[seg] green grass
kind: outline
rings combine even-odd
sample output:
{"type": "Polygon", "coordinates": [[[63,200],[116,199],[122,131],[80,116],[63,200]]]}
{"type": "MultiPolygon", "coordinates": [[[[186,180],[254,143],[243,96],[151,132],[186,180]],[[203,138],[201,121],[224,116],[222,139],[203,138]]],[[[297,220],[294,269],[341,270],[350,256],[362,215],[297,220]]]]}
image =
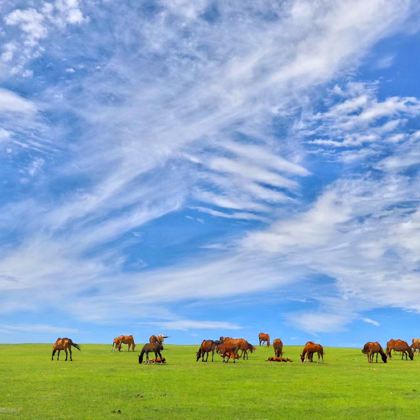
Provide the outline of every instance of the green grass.
{"type": "Polygon", "coordinates": [[[397,356],[388,363],[368,364],[364,355],[357,349],[326,348],[325,363],[302,364],[298,358],[300,347],[286,347],[286,356],[292,359],[294,363],[269,363],[264,360],[272,354],[272,350],[260,347],[247,361],[223,364],[218,356],[215,363],[195,362],[196,346],[165,346],[164,356],[168,359],[167,365],[138,365],[138,353],[112,353],[110,345],[82,345],[82,352],[74,351],[72,362],[50,360],[51,345],[0,345],[0,418],[26,418],[31,419],[62,418],[86,419],[103,418],[159,418],[168,416],[172,419],[198,418],[235,419],[306,418],[353,418],[385,419],[420,418],[420,358],[410,361],[403,361],[397,356]]]}

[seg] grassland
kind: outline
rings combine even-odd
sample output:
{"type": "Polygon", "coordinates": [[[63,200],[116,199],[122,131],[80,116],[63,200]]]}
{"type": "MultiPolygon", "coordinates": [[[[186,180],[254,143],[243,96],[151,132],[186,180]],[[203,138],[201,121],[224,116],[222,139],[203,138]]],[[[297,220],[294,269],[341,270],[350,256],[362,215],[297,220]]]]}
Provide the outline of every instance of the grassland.
{"type": "Polygon", "coordinates": [[[234,419],[309,418],[342,418],[397,419],[420,418],[420,356],[413,361],[403,361],[397,356],[389,363],[368,364],[365,357],[358,349],[326,348],[325,364],[302,364],[298,359],[300,348],[286,346],[286,354],[294,363],[269,363],[264,360],[272,353],[272,349],[260,348],[248,360],[233,364],[223,364],[218,357],[214,363],[195,362],[196,346],[167,346],[164,352],[168,365],[139,365],[137,359],[138,353],[113,353],[108,345],[82,345],[82,352],[74,350],[74,362],[50,361],[50,345],[0,345],[0,418],[19,418],[36,419],[59,418],[87,419],[102,418],[160,418],[169,416],[173,419],[198,418],[234,419]]]}

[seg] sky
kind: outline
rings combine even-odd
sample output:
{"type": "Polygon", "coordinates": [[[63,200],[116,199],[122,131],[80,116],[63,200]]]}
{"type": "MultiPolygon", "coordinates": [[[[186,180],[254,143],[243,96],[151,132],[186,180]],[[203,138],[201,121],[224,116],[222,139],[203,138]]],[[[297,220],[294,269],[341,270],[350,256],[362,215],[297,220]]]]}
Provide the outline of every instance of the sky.
{"type": "Polygon", "coordinates": [[[221,0],[20,0],[0,2],[0,342],[50,342],[63,335],[81,343],[110,342],[119,334],[133,334],[139,344],[155,333],[167,333],[170,343],[185,344],[222,336],[244,337],[256,344],[258,332],[265,331],[289,344],[301,344],[310,339],[327,345],[360,347],[368,341],[420,336],[420,7],[415,0],[340,0],[225,1],[221,0]]]}

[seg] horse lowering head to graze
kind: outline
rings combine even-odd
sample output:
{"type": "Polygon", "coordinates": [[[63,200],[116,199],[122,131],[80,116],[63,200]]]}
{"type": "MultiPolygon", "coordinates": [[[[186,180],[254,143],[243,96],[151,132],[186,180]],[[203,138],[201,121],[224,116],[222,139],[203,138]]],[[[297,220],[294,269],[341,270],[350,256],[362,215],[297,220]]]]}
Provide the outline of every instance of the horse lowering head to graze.
{"type": "Polygon", "coordinates": [[[79,345],[78,344],[73,342],[70,338],[57,338],[56,342],[53,344],[52,349],[52,355],[51,360],[54,360],[54,356],[56,352],[58,352],[57,356],[57,360],[59,360],[60,353],[63,349],[64,350],[66,355],[65,361],[69,360],[68,359],[68,351],[70,355],[70,361],[72,361],[72,352],[71,348],[72,346],[79,350],[80,351],[81,350],[79,345]]]}
{"type": "Polygon", "coordinates": [[[165,338],[168,338],[168,336],[162,335],[157,335],[159,336],[153,335],[149,337],[149,343],[153,344],[154,343],[158,343],[163,344],[165,338]]]}
{"type": "Polygon", "coordinates": [[[283,347],[283,343],[282,343],[281,339],[277,338],[273,341],[273,345],[275,356],[275,357],[279,358],[282,357],[283,352],[282,351],[283,347]]]}
{"type": "Polygon", "coordinates": [[[302,353],[300,357],[301,357],[301,361],[304,362],[306,358],[309,362],[313,362],[313,353],[317,353],[319,363],[320,359],[323,361],[323,355],[324,353],[322,345],[315,343],[311,341],[308,341],[305,345],[302,353]]]}
{"type": "Polygon", "coordinates": [[[149,353],[152,352],[155,354],[155,360],[159,359],[163,361],[163,358],[160,352],[164,349],[162,343],[154,342],[156,343],[148,343],[144,345],[139,355],[139,364],[143,363],[144,354],[146,354],[146,360],[149,361],[149,353]]]}
{"type": "Polygon", "coordinates": [[[379,342],[367,342],[364,346],[362,350],[362,353],[367,355],[368,362],[371,363],[373,362],[373,358],[376,353],[376,364],[378,361],[378,354],[380,354],[384,363],[387,363],[387,356],[383,350],[379,342]]]}
{"type": "Polygon", "coordinates": [[[238,349],[242,352],[240,357],[242,357],[245,361],[245,359],[249,359],[248,351],[250,351],[252,354],[256,349],[256,348],[246,340],[242,338],[238,339],[237,338],[238,345],[238,349]]]}
{"type": "Polygon", "coordinates": [[[388,341],[387,346],[386,352],[389,358],[391,359],[391,355],[392,351],[402,352],[402,355],[401,359],[406,359],[410,358],[410,360],[413,360],[414,356],[413,350],[411,346],[409,346],[407,342],[403,340],[399,339],[396,340],[392,339],[388,341]]]}
{"type": "Polygon", "coordinates": [[[128,351],[130,351],[130,348],[134,353],[135,349],[135,344],[133,335],[127,335],[129,336],[122,335],[115,338],[114,337],[113,346],[113,350],[114,348],[121,352],[122,344],[127,344],[128,346],[128,351]]]}
{"type": "Polygon", "coordinates": [[[237,339],[225,339],[217,345],[216,349],[218,353],[222,356],[223,362],[227,362],[232,358],[235,364],[235,362],[239,357],[238,353],[240,345],[239,340],[237,339]]]}
{"type": "Polygon", "coordinates": [[[121,340],[123,336],[119,336],[114,338],[112,346],[112,351],[116,351],[116,350],[120,351],[121,349],[121,340]]]}
{"type": "Polygon", "coordinates": [[[208,357],[210,352],[212,353],[212,363],[214,360],[214,353],[216,349],[217,345],[216,341],[210,340],[203,340],[198,351],[196,355],[197,356],[196,361],[197,361],[201,358],[202,362],[206,362],[208,361],[208,357]],[[206,354],[206,360],[203,359],[206,354]]]}
{"type": "Polygon", "coordinates": [[[266,343],[267,347],[271,346],[270,345],[270,338],[269,334],[260,332],[258,336],[259,340],[259,344],[261,347],[262,343],[266,343]]]}

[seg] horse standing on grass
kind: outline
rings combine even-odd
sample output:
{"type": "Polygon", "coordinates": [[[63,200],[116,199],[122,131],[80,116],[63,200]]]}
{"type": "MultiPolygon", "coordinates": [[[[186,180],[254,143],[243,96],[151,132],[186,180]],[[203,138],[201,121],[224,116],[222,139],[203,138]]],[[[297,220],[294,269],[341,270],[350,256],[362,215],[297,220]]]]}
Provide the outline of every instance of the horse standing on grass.
{"type": "Polygon", "coordinates": [[[409,346],[407,342],[400,339],[396,340],[392,339],[387,342],[387,347],[386,351],[387,355],[391,360],[392,356],[392,350],[403,353],[401,359],[403,360],[405,356],[406,361],[407,359],[408,361],[408,356],[412,361],[414,357],[413,349],[409,346]]]}
{"type": "Polygon", "coordinates": [[[72,352],[71,348],[72,346],[79,350],[80,351],[81,350],[79,345],[78,344],[73,342],[70,338],[57,338],[56,342],[53,344],[52,349],[52,355],[51,360],[54,360],[54,356],[56,352],[58,352],[57,356],[57,360],[59,360],[60,353],[63,349],[64,350],[66,355],[65,361],[69,360],[68,359],[68,351],[70,355],[70,361],[72,361],[72,352]]]}
{"type": "Polygon", "coordinates": [[[228,363],[229,359],[233,359],[234,363],[237,361],[235,360],[239,358],[238,352],[239,350],[239,343],[237,339],[228,338],[226,339],[225,339],[217,345],[217,351],[221,356],[224,362],[228,363]]]}
{"type": "Polygon", "coordinates": [[[281,339],[277,338],[273,341],[273,345],[275,357],[279,358],[282,357],[283,351],[282,352],[283,347],[283,343],[282,343],[281,339]]]}
{"type": "Polygon", "coordinates": [[[376,355],[376,364],[378,361],[378,354],[380,354],[384,363],[387,363],[387,356],[383,350],[379,342],[369,342],[364,345],[364,346],[362,350],[362,353],[367,355],[368,362],[372,364],[375,353],[376,355]]]}
{"type": "Polygon", "coordinates": [[[413,338],[411,347],[413,351],[413,353],[418,352],[420,352],[420,338],[413,338]]]}
{"type": "Polygon", "coordinates": [[[256,350],[255,346],[254,346],[244,339],[238,339],[239,349],[242,352],[240,356],[243,360],[248,359],[249,359],[248,351],[250,351],[252,353],[256,350]]]}
{"type": "Polygon", "coordinates": [[[214,354],[216,350],[217,344],[217,342],[213,340],[203,340],[198,351],[196,355],[197,356],[196,361],[197,361],[201,358],[202,362],[206,362],[208,361],[209,353],[213,354],[212,355],[212,363],[214,360],[214,354]],[[204,356],[206,356],[206,358],[204,361],[204,356]]]}
{"type": "Polygon", "coordinates": [[[127,336],[122,335],[113,339],[113,350],[115,349],[119,351],[121,351],[122,344],[127,344],[128,346],[128,351],[130,351],[130,348],[134,353],[135,349],[135,344],[134,339],[132,335],[127,336]]]}
{"type": "Polygon", "coordinates": [[[163,362],[164,360],[162,356],[161,351],[164,349],[162,343],[158,343],[154,342],[156,343],[148,343],[143,346],[142,350],[139,355],[139,364],[143,363],[144,355],[145,353],[146,355],[146,361],[149,362],[149,354],[150,352],[154,352],[155,356],[155,361],[159,360],[163,362]]]}
{"type": "Polygon", "coordinates": [[[322,345],[315,343],[311,341],[308,341],[305,345],[302,353],[300,357],[301,357],[301,361],[304,362],[305,358],[310,362],[313,362],[313,357],[314,353],[317,353],[318,359],[318,364],[321,358],[322,362],[323,360],[323,355],[324,353],[322,345]]]}
{"type": "Polygon", "coordinates": [[[149,339],[149,343],[154,344],[154,343],[158,343],[163,344],[165,338],[168,338],[168,336],[161,335],[155,336],[157,335],[151,335],[149,339]]]}
{"type": "Polygon", "coordinates": [[[259,344],[261,347],[262,343],[266,343],[267,347],[271,346],[270,345],[270,338],[269,334],[260,332],[258,337],[259,339],[259,344]]]}

